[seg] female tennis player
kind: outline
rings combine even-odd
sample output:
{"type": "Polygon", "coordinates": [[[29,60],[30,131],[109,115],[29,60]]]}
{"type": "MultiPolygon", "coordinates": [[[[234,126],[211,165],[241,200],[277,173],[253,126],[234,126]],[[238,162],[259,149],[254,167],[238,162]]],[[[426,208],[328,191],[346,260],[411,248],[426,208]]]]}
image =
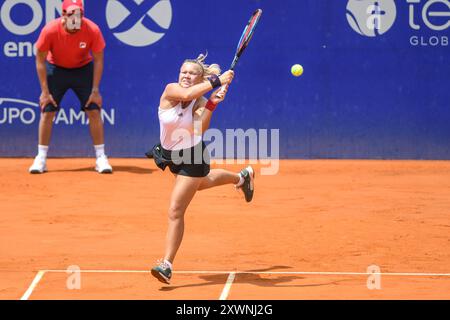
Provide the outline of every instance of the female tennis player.
{"type": "Polygon", "coordinates": [[[230,70],[220,75],[220,67],[216,64],[206,65],[205,61],[206,55],[201,54],[197,59],[188,59],[182,64],[179,75],[178,83],[169,83],[162,94],[158,111],[160,126],[160,144],[155,145],[151,152],[157,166],[164,170],[167,166],[175,176],[175,183],[171,196],[168,214],[168,226],[165,255],[150,272],[161,282],[169,284],[172,275],[173,261],[182,241],[184,230],[184,215],[189,204],[198,190],[202,190],[225,184],[233,184],[244,193],[247,203],[252,200],[254,189],[253,183],[254,177],[254,171],[250,165],[238,173],[231,172],[221,169],[210,169],[208,151],[202,139],[202,134],[209,126],[213,112],[219,103],[224,100],[227,90],[219,93],[222,85],[229,85],[233,78],[234,72],[230,70]],[[202,96],[208,92],[215,89],[208,100],[202,96]]]}

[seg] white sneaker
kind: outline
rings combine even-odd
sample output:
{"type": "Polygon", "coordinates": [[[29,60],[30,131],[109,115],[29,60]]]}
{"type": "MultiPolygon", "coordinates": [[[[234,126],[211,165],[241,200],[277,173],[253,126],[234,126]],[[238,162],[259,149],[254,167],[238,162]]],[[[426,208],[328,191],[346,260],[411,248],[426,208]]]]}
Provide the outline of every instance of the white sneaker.
{"type": "Polygon", "coordinates": [[[108,159],[106,155],[99,157],[96,160],[96,171],[100,173],[112,173],[112,168],[108,161],[108,159]]]}
{"type": "Polygon", "coordinates": [[[244,169],[241,170],[240,175],[244,178],[244,182],[241,186],[237,187],[237,189],[241,189],[245,195],[245,199],[247,202],[251,202],[253,197],[254,191],[254,185],[255,173],[252,167],[250,166],[249,166],[244,169]]]}
{"type": "Polygon", "coordinates": [[[38,156],[36,156],[33,163],[29,169],[29,172],[32,174],[40,174],[46,172],[47,172],[46,159],[38,156]]]}

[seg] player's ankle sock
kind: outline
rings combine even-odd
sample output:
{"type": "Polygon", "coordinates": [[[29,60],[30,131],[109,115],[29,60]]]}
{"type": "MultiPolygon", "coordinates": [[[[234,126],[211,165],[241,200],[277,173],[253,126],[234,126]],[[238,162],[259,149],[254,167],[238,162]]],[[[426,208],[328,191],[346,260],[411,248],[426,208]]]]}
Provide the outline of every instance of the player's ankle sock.
{"type": "Polygon", "coordinates": [[[238,183],[237,182],[236,187],[238,187],[242,186],[245,180],[243,176],[239,173],[238,176],[239,174],[239,179],[240,179],[238,183]]]}
{"type": "Polygon", "coordinates": [[[169,266],[171,270],[173,270],[173,266],[171,262],[165,259],[164,258],[164,263],[168,265],[169,266]]]}
{"type": "Polygon", "coordinates": [[[47,157],[47,155],[49,147],[44,145],[38,145],[38,157],[43,158],[41,159],[46,159],[47,157]]]}
{"type": "Polygon", "coordinates": [[[96,156],[97,158],[105,156],[105,145],[103,144],[101,145],[94,145],[95,150],[96,154],[96,156]]]}

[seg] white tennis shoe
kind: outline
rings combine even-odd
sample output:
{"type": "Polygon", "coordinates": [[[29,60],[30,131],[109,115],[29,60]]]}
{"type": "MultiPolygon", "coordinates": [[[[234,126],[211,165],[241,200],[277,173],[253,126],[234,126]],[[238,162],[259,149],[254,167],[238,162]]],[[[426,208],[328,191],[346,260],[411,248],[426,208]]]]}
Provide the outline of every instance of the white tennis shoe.
{"type": "Polygon", "coordinates": [[[39,156],[36,156],[32,164],[29,169],[29,173],[34,174],[40,174],[46,172],[47,172],[46,159],[39,156]]]}
{"type": "Polygon", "coordinates": [[[112,173],[112,168],[108,161],[108,159],[106,155],[105,155],[98,157],[96,160],[96,171],[102,174],[107,173],[112,173]]]}

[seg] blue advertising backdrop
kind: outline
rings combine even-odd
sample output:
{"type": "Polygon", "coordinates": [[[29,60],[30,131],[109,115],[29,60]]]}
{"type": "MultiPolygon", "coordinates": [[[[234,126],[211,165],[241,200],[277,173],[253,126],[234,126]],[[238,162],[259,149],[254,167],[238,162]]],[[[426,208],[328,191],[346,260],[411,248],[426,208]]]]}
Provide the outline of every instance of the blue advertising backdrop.
{"type": "MultiPolygon", "coordinates": [[[[219,63],[225,70],[231,62],[237,41],[248,18],[256,8],[263,8],[263,14],[252,41],[236,67],[236,76],[226,100],[214,113],[212,127],[220,129],[280,129],[280,157],[288,158],[450,159],[450,55],[448,41],[450,30],[450,0],[425,0],[412,2],[407,0],[231,0],[223,1],[201,0],[85,0],[85,15],[100,26],[106,40],[105,69],[101,87],[104,103],[107,154],[112,157],[139,157],[160,138],[157,111],[160,95],[167,83],[176,81],[181,62],[207,50],[209,61],[219,63]],[[305,71],[301,77],[294,77],[290,72],[291,65],[301,63],[305,71]]],[[[46,22],[59,16],[61,0],[1,0],[0,41],[0,157],[34,156],[36,152],[39,111],[37,104],[40,90],[35,70],[34,56],[30,49],[46,22]]],[[[53,133],[50,156],[76,157],[94,155],[86,123],[73,93],[68,93],[62,103],[63,111],[57,117],[53,133]]]]}

